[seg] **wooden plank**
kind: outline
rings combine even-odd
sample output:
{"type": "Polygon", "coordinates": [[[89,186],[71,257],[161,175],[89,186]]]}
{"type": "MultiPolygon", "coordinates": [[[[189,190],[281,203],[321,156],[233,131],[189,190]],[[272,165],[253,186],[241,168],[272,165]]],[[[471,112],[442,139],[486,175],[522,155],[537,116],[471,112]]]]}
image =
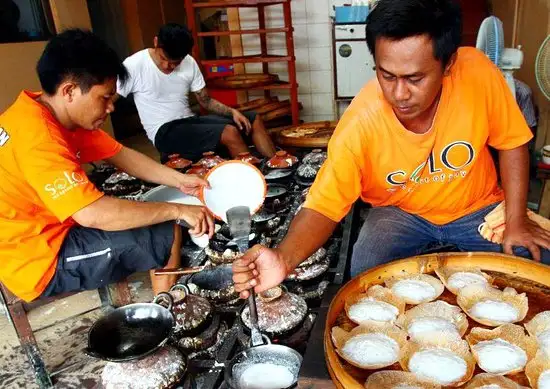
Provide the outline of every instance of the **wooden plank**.
{"type": "Polygon", "coordinates": [[[90,17],[88,11],[86,0],[50,0],[50,4],[55,26],[57,31],[62,31],[71,28],[80,28],[91,29],[92,27],[90,17]]]}
{"type": "MultiPolygon", "coordinates": [[[[239,9],[235,8],[227,8],[228,26],[229,30],[241,30],[239,9]]],[[[242,41],[242,37],[239,35],[230,35],[231,53],[232,57],[244,57],[244,51],[242,41]]],[[[244,91],[237,91],[237,103],[243,103],[249,100],[248,92],[244,91]]],[[[244,63],[234,63],[234,74],[241,74],[245,73],[245,67],[244,63]]]]}
{"type": "MultiPolygon", "coordinates": [[[[257,63],[280,62],[290,61],[292,59],[290,56],[276,55],[268,55],[264,56],[259,54],[260,55],[235,56],[230,58],[226,58],[211,60],[201,60],[201,64],[206,65],[232,64],[257,63]]],[[[240,74],[239,72],[234,74],[240,74]]]]}
{"type": "Polygon", "coordinates": [[[253,29],[242,30],[222,31],[199,32],[198,37],[205,37],[224,36],[235,35],[256,34],[260,34],[275,33],[286,32],[290,30],[286,27],[279,28],[275,28],[253,29]]]}
{"type": "Polygon", "coordinates": [[[128,282],[127,280],[124,280],[110,286],[110,292],[112,305],[116,307],[120,307],[132,303],[132,300],[128,282]]]}
{"type": "Polygon", "coordinates": [[[234,0],[214,1],[210,0],[208,1],[201,1],[193,3],[193,7],[198,8],[206,8],[229,7],[256,7],[260,5],[272,5],[284,3],[291,0],[234,0]]]}

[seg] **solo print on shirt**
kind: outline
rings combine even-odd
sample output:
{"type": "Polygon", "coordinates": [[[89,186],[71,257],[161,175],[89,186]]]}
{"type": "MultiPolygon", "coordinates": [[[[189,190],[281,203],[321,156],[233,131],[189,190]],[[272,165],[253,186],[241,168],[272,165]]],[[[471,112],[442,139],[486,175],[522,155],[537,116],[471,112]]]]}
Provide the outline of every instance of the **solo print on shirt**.
{"type": "Polygon", "coordinates": [[[436,157],[434,149],[430,154],[428,160],[424,162],[411,172],[410,177],[408,172],[403,169],[391,172],[386,176],[386,182],[392,186],[386,190],[393,193],[399,189],[410,192],[418,185],[433,183],[448,183],[456,179],[464,178],[467,174],[467,167],[471,164],[475,157],[475,151],[471,143],[464,141],[455,141],[445,146],[436,157]],[[446,167],[447,172],[443,171],[446,167]]]}
{"type": "Polygon", "coordinates": [[[51,196],[54,200],[65,194],[76,187],[88,183],[88,179],[84,175],[77,172],[72,172],[64,171],[62,175],[58,177],[51,183],[46,184],[44,188],[51,196]]]}

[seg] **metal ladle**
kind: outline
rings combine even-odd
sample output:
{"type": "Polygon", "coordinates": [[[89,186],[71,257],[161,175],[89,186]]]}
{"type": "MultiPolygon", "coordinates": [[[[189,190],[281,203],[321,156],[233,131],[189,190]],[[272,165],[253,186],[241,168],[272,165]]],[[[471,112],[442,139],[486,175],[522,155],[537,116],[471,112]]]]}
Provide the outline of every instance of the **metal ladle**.
{"type": "MultiPolygon", "coordinates": [[[[259,327],[254,288],[251,287],[248,302],[250,311],[251,335],[250,347],[239,353],[225,364],[225,381],[232,389],[241,389],[241,379],[242,375],[247,369],[256,364],[260,364],[264,363],[284,367],[294,376],[294,383],[286,388],[276,388],[280,389],[294,388],[297,383],[297,378],[302,361],[302,357],[299,353],[287,346],[272,344],[267,336],[261,334],[259,327]]],[[[250,209],[247,207],[235,207],[228,210],[226,214],[231,233],[235,239],[240,252],[244,253],[248,248],[249,244],[248,237],[250,230],[250,209]]]]}

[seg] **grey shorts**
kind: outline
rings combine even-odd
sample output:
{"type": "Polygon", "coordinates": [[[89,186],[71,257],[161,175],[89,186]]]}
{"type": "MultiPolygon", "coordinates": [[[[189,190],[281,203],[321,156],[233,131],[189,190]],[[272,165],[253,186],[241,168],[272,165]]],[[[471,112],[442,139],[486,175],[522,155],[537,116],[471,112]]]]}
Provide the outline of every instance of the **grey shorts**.
{"type": "MultiPolygon", "coordinates": [[[[155,138],[155,146],[161,153],[170,154],[179,153],[181,157],[195,161],[201,158],[203,153],[209,151],[217,151],[220,146],[221,136],[226,125],[235,125],[232,119],[215,115],[206,115],[204,116],[193,116],[186,118],[176,120],[163,124],[159,129],[155,138]]],[[[255,121],[256,115],[254,112],[243,112],[243,115],[247,117],[251,124],[255,121]]]]}
{"type": "Polygon", "coordinates": [[[152,226],[123,231],[106,231],[78,226],[72,227],[65,239],[58,255],[56,273],[41,296],[45,297],[75,291],[95,289],[124,279],[131,274],[165,266],[169,258],[174,236],[174,222],[166,222],[152,226]]]}

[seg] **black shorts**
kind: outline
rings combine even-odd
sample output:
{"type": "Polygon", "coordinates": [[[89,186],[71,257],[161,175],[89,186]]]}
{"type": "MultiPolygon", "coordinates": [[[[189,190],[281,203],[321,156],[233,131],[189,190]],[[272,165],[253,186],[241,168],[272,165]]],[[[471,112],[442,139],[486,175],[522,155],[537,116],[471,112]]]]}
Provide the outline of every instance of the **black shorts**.
{"type": "MultiPolygon", "coordinates": [[[[163,124],[159,129],[155,137],[155,146],[162,154],[171,154],[175,153],[179,154],[184,158],[195,161],[201,158],[203,153],[209,151],[216,151],[219,149],[222,133],[226,125],[235,125],[232,119],[215,115],[207,115],[203,116],[193,116],[186,118],[176,120],[163,124]]],[[[247,117],[251,124],[255,121],[256,113],[252,112],[243,112],[243,115],[247,117]]]]}
{"type": "Polygon", "coordinates": [[[136,272],[144,271],[165,266],[169,258],[174,237],[174,222],[166,222],[152,226],[123,231],[106,231],[78,226],[71,228],[63,243],[58,256],[58,263],[54,276],[41,296],[51,296],[66,292],[95,289],[121,280],[136,272]]]}

